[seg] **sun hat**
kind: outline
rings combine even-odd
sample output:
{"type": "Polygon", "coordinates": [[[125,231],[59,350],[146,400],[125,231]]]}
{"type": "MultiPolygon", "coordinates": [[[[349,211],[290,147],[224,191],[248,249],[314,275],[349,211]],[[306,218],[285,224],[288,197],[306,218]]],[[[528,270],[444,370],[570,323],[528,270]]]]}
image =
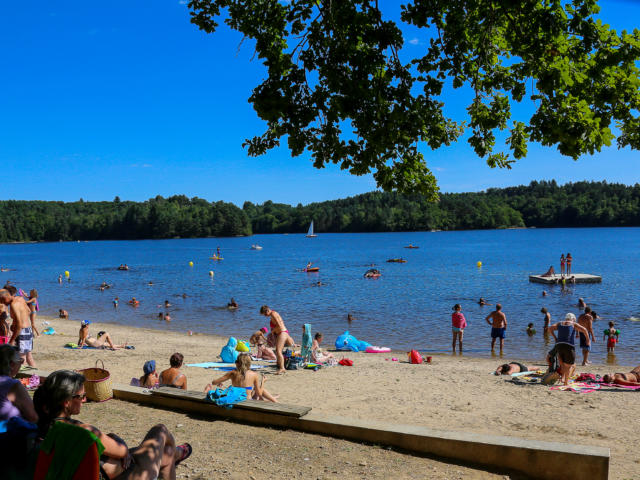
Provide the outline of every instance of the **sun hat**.
{"type": "Polygon", "coordinates": [[[262,327],[260,330],[265,333],[269,332],[268,331],[267,327],[262,327]]]}
{"type": "Polygon", "coordinates": [[[148,375],[152,373],[156,370],[156,364],[155,360],[150,360],[146,362],[145,361],[143,368],[144,373],[148,375]]]}

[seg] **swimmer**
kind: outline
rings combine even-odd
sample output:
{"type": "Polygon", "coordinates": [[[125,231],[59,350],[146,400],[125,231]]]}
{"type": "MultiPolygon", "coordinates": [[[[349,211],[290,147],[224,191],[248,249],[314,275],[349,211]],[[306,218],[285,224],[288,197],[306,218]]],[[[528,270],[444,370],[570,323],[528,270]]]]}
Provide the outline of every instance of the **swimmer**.
{"type": "Polygon", "coordinates": [[[238,304],[233,297],[232,297],[227,306],[228,309],[236,309],[240,306],[238,304]]]}
{"type": "Polygon", "coordinates": [[[551,317],[551,316],[546,307],[543,307],[540,312],[544,314],[544,321],[543,332],[546,336],[548,333],[548,329],[550,325],[551,317]]]}
{"type": "Polygon", "coordinates": [[[159,314],[158,312],[158,319],[160,320],[164,320],[164,315],[161,311],[159,314]]]}
{"type": "Polygon", "coordinates": [[[189,296],[185,293],[183,293],[182,296],[183,299],[188,297],[189,296]]]}
{"type": "Polygon", "coordinates": [[[492,305],[488,303],[484,300],[485,299],[481,297],[478,302],[479,305],[482,306],[490,306],[492,305]]]}
{"type": "Polygon", "coordinates": [[[347,318],[347,320],[350,324],[354,319],[354,318],[351,313],[348,313],[347,318]]]}
{"type": "Polygon", "coordinates": [[[169,313],[170,312],[165,313],[164,318],[164,319],[166,322],[170,322],[171,321],[171,317],[169,313]]]}
{"type": "Polygon", "coordinates": [[[316,283],[311,286],[322,286],[327,284],[320,282],[322,281],[317,281],[316,283]]]}
{"type": "Polygon", "coordinates": [[[113,301],[113,304],[114,308],[117,308],[119,303],[119,297],[115,297],[113,301]]]}
{"type": "Polygon", "coordinates": [[[583,309],[585,309],[587,306],[583,298],[579,298],[578,304],[578,308],[583,309]]]}
{"type": "Polygon", "coordinates": [[[133,306],[138,306],[140,302],[134,297],[132,297],[132,299],[128,301],[128,305],[129,304],[133,306]]]}
{"type": "Polygon", "coordinates": [[[70,318],[69,317],[69,315],[67,311],[62,309],[59,309],[59,318],[66,319],[70,318]]]}
{"type": "Polygon", "coordinates": [[[527,335],[531,337],[532,336],[536,334],[536,331],[533,323],[529,323],[526,330],[527,335]]]}
{"type": "Polygon", "coordinates": [[[542,296],[547,296],[547,292],[543,290],[542,292],[542,296]]]}
{"type": "Polygon", "coordinates": [[[61,284],[62,284],[62,275],[59,275],[58,279],[58,283],[61,284]]]}
{"type": "Polygon", "coordinates": [[[167,308],[172,306],[168,300],[165,300],[164,303],[164,307],[167,308]]]}
{"type": "Polygon", "coordinates": [[[153,286],[153,282],[151,281],[149,281],[147,285],[149,286],[153,286]]]}

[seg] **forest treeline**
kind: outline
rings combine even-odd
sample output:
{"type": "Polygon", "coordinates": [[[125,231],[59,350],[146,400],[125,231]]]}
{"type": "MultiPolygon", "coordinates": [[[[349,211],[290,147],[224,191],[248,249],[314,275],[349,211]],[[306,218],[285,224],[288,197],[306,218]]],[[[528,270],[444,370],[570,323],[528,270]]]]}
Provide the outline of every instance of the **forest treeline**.
{"type": "Polygon", "coordinates": [[[159,196],[144,202],[121,201],[117,196],[112,202],[94,202],[0,201],[0,242],[116,239],[175,238],[248,235],[255,233],[304,233],[313,219],[316,232],[363,232],[484,229],[526,227],[640,226],[640,185],[629,186],[602,182],[581,182],[559,185],[554,181],[533,181],[527,186],[488,189],[477,193],[442,194],[438,203],[430,203],[423,196],[373,192],[339,200],[294,206],[268,201],[261,205],[245,202],[242,209],[230,203],[212,202],[197,198],[190,199],[183,195],[166,198],[159,196]]]}
{"type": "Polygon", "coordinates": [[[250,221],[245,213],[234,204],[222,202],[210,202],[197,198],[190,199],[183,195],[166,198],[159,196],[144,202],[121,201],[117,196],[112,202],[87,202],[81,201],[68,203],[45,201],[0,201],[0,242],[19,241],[96,240],[101,239],[132,239],[250,235],[251,231],[250,221]]]}
{"type": "Polygon", "coordinates": [[[554,181],[533,181],[527,186],[489,189],[485,192],[441,194],[439,203],[430,203],[421,195],[404,195],[393,193],[372,192],[344,199],[293,207],[288,205],[266,202],[259,206],[246,201],[242,209],[250,216],[253,233],[268,233],[305,232],[313,219],[315,232],[363,232],[486,229],[521,227],[640,226],[640,185],[629,186],[604,182],[584,182],[570,183],[560,186],[554,181]]]}

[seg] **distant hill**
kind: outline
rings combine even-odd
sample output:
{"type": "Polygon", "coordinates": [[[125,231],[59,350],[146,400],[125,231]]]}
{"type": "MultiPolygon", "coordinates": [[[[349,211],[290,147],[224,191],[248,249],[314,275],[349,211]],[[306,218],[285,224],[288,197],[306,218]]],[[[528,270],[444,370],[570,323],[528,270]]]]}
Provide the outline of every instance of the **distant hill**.
{"type": "Polygon", "coordinates": [[[92,202],[0,201],[0,242],[23,241],[92,240],[117,239],[147,239],[249,235],[253,233],[304,233],[313,219],[316,232],[369,232],[515,228],[532,227],[640,226],[640,185],[629,186],[602,182],[581,182],[559,185],[554,181],[535,181],[526,186],[492,189],[476,193],[442,194],[438,203],[429,203],[423,196],[392,193],[372,192],[344,199],[295,206],[266,202],[258,206],[246,201],[242,209],[230,203],[212,202],[197,198],[190,199],[183,195],[166,198],[159,196],[144,202],[121,202],[118,197],[111,202],[92,202]]]}

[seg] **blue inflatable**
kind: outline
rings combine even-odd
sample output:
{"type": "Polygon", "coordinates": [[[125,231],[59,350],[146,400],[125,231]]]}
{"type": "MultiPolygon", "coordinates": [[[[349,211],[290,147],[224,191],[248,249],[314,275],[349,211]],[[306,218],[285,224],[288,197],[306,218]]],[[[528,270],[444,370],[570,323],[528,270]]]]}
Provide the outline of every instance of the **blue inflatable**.
{"type": "Polygon", "coordinates": [[[348,350],[356,352],[365,351],[367,347],[372,346],[367,342],[358,340],[352,335],[347,330],[345,333],[337,337],[335,344],[336,349],[341,350],[348,350]]]}
{"type": "Polygon", "coordinates": [[[230,337],[228,342],[226,346],[222,348],[220,356],[222,358],[222,362],[227,363],[235,363],[236,360],[239,354],[236,349],[238,342],[234,337],[230,337]]]}

